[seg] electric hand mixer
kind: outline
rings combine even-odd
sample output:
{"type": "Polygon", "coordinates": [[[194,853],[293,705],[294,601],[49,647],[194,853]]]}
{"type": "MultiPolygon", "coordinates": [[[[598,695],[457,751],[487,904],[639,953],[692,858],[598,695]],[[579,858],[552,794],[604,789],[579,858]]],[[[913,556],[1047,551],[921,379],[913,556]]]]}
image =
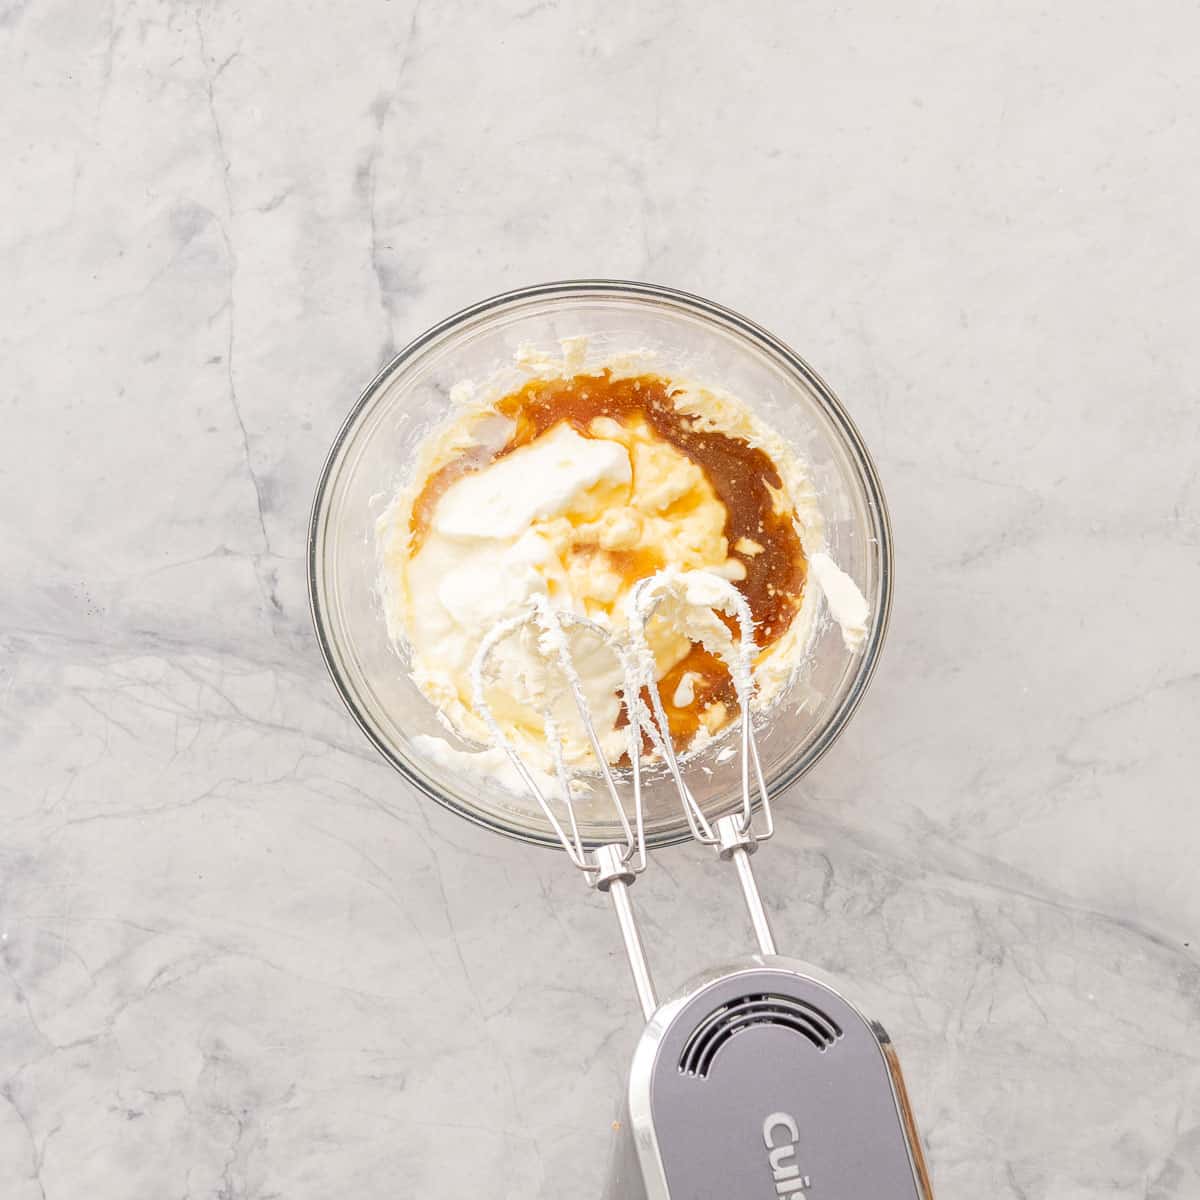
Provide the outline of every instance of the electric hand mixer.
{"type": "Polygon", "coordinates": [[[696,574],[646,578],[631,591],[624,635],[536,598],[529,610],[495,627],[481,645],[473,666],[474,704],[536,801],[574,866],[613,902],[646,1026],[633,1056],[620,1135],[605,1194],[608,1200],[766,1200],[932,1200],[932,1190],[897,1057],[886,1033],[806,965],[779,955],[749,859],[775,831],[752,721],[752,619],[743,597],[718,576],[696,574]],[[671,778],[693,838],[734,866],[759,949],[740,961],[708,969],[679,995],[659,1003],[630,901],[629,888],[647,865],[643,807],[643,732],[671,778]],[[683,614],[706,611],[714,634],[693,630],[730,668],[740,710],[741,805],[711,822],[693,796],[671,738],[646,641],[646,627],[666,598],[683,614]],[[497,648],[514,636],[532,646],[546,673],[524,698],[540,708],[558,786],[551,798],[491,712],[488,695],[497,648]],[[602,749],[568,640],[568,630],[606,645],[620,661],[629,763],[619,782],[602,749]],[[547,697],[565,687],[590,744],[621,838],[589,848],[580,834],[559,722],[547,697]],[[736,642],[710,620],[720,613],[739,626],[736,642]],[[687,596],[687,583],[699,584],[699,600],[687,596]],[[631,794],[628,810],[620,792],[623,783],[631,794]]]}

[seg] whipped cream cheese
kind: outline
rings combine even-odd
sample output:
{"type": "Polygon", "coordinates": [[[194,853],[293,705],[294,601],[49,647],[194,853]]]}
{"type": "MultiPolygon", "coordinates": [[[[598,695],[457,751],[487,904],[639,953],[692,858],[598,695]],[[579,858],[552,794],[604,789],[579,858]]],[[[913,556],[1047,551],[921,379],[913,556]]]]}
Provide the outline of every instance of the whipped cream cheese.
{"type": "Polygon", "coordinates": [[[845,646],[852,652],[858,651],[865,641],[869,616],[869,607],[865,598],[853,580],[822,550],[809,556],[809,566],[827,601],[831,615],[840,628],[845,646]]]}
{"type": "MultiPolygon", "coordinates": [[[[729,610],[728,591],[746,576],[746,560],[764,552],[751,536],[726,545],[726,508],[703,469],[641,419],[592,418],[584,433],[565,422],[553,424],[536,438],[454,478],[436,495],[417,538],[413,516],[429,482],[450,464],[480,447],[492,454],[508,442],[515,425],[467,383],[453,390],[454,413],[423,445],[414,477],[379,524],[383,580],[390,634],[409,654],[413,678],[450,728],[474,743],[494,741],[472,702],[471,666],[480,643],[499,623],[527,610],[534,596],[621,634],[628,622],[626,603],[633,580],[662,571],[667,579],[690,581],[668,589],[646,631],[649,668],[659,680],[685,659],[695,643],[710,647],[724,660],[738,663],[740,650],[715,612],[729,610]]],[[[820,506],[811,484],[792,448],[732,397],[683,382],[670,395],[692,430],[718,432],[764,450],[779,475],[778,512],[791,512],[809,563],[808,586],[788,627],[746,666],[761,707],[778,697],[806,655],[823,595],[850,651],[860,648],[870,613],[859,589],[822,549],[820,506]]],[[[548,705],[569,765],[582,765],[591,755],[568,690],[560,686],[533,634],[500,642],[489,675],[487,705],[506,735],[536,770],[551,769],[541,705],[548,705]]],[[[622,664],[610,646],[573,625],[564,633],[606,757],[615,762],[627,748],[620,708],[622,664]]],[[[423,737],[422,748],[447,765],[470,768],[512,790],[522,789],[498,750],[462,751],[423,737]]],[[[522,348],[517,361],[530,375],[553,378],[581,373],[587,352],[586,338],[565,339],[559,359],[522,348]]],[[[700,675],[686,670],[664,699],[680,710],[696,704],[700,675]]],[[[699,715],[698,743],[720,729],[732,714],[722,705],[710,704],[699,715]]]]}
{"type": "Polygon", "coordinates": [[[432,528],[450,538],[500,540],[519,536],[535,522],[572,510],[584,494],[603,485],[629,485],[632,473],[629,456],[621,444],[581,436],[566,425],[559,425],[530,445],[520,448],[483,470],[466,476],[446,490],[434,512],[432,528]]]}

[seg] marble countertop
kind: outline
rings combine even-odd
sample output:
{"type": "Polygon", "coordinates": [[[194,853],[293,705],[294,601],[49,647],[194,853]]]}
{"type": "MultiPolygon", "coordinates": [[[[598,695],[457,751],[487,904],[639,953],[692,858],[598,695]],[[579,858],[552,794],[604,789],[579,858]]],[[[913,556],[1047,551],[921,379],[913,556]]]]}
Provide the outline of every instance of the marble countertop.
{"type": "MultiPolygon", "coordinates": [[[[747,313],[796,346],[837,389],[871,445],[892,504],[898,559],[893,631],[874,688],[842,742],[781,805],[780,835],[758,866],[782,946],[832,969],[890,1028],[905,1062],[940,1197],[1071,1200],[1200,1195],[1199,751],[1200,436],[1195,299],[1200,257],[1195,5],[871,4],[332,3],[4,0],[0,19],[0,179],[1,531],[0,636],[0,1189],[6,1200],[239,1200],[344,1195],[557,1197],[598,1192],[618,1090],[639,1023],[610,914],[556,856],[488,836],[405,790],[344,714],[313,643],[304,585],[305,522],[319,463],[357,391],[399,344],[455,308],[513,285],[583,275],[648,279],[705,294],[747,313]]],[[[654,965],[664,989],[749,942],[734,896],[699,849],[664,852],[638,888],[654,965]]]]}

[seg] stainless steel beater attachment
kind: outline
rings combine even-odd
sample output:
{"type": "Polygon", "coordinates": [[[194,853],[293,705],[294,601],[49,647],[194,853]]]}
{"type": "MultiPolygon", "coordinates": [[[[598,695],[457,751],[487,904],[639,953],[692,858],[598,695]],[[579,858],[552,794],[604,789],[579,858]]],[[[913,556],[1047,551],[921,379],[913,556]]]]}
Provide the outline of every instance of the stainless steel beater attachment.
{"type": "Polygon", "coordinates": [[[662,760],[676,788],[692,837],[734,864],[760,951],[775,954],[773,933],[754,878],[749,855],[775,831],[751,718],[753,639],[753,619],[745,599],[730,583],[710,573],[667,571],[638,582],[626,602],[627,634],[619,636],[606,626],[574,613],[554,608],[546,596],[534,596],[524,611],[498,624],[481,642],[471,668],[474,707],[538,804],[572,863],[583,872],[592,886],[611,895],[639,998],[647,1019],[657,1006],[653,983],[627,891],[646,865],[643,795],[643,731],[662,760]],[[659,691],[654,657],[647,641],[647,628],[666,600],[672,603],[688,634],[724,661],[731,672],[740,711],[741,802],[737,809],[710,822],[686,782],[659,691]],[[540,677],[522,679],[524,700],[538,710],[554,769],[557,794],[551,797],[497,718],[487,695],[499,647],[513,638],[522,639],[540,677]],[[620,702],[626,714],[625,747],[631,766],[632,822],[623,802],[618,782],[601,741],[567,635],[574,630],[592,638],[616,658],[621,674],[620,702]],[[621,832],[621,838],[588,851],[578,828],[573,776],[566,761],[561,724],[550,701],[566,686],[621,832]],[[718,616],[722,614],[738,623],[736,643],[718,616]],[[756,793],[762,821],[755,822],[756,793]]]}
{"type": "Polygon", "coordinates": [[[616,913],[639,1001],[647,1020],[657,1008],[654,986],[627,890],[647,865],[640,772],[635,771],[633,782],[633,822],[627,815],[616,780],[592,718],[590,706],[571,653],[566,631],[573,628],[590,635],[615,656],[622,670],[622,702],[630,716],[626,734],[628,755],[636,765],[640,756],[640,701],[636,701],[638,675],[623,644],[605,627],[582,616],[554,608],[544,596],[534,596],[526,611],[497,625],[480,644],[471,668],[474,706],[487,725],[496,745],[501,747],[541,809],[573,864],[584,873],[590,884],[610,896],[616,913]],[[555,805],[497,719],[487,697],[490,668],[501,644],[515,637],[532,638],[535,660],[566,684],[602,779],[623,837],[587,851],[578,829],[571,773],[565,758],[562,729],[550,703],[552,678],[535,686],[527,680],[526,698],[539,709],[559,788],[555,805]]]}
{"type": "MultiPolygon", "coordinates": [[[[642,687],[650,696],[654,720],[646,725],[676,787],[693,839],[714,849],[721,860],[733,862],[759,948],[763,954],[776,954],[776,943],[749,860],[759,844],[774,835],[774,822],[753,728],[751,706],[754,690],[752,663],[756,648],[753,637],[754,620],[745,598],[727,581],[708,572],[662,573],[640,581],[631,592],[626,608],[633,663],[641,669],[638,706],[642,687]],[[730,617],[738,625],[737,639],[701,635],[705,648],[723,660],[730,670],[739,706],[741,803],[738,809],[709,822],[685,781],[671,737],[647,640],[647,628],[665,600],[682,607],[730,617]],[[756,791],[761,818],[756,829],[754,806],[756,791]]],[[[640,773],[640,758],[633,756],[635,787],[640,773]]]]}

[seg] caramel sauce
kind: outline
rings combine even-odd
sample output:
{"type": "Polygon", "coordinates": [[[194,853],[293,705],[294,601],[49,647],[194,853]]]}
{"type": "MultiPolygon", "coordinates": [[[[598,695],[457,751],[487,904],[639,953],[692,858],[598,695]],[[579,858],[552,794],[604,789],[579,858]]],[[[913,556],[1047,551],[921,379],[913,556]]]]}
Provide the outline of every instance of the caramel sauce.
{"type": "MultiPolygon", "coordinates": [[[[650,375],[616,379],[607,372],[530,382],[494,405],[498,412],[514,421],[514,433],[498,451],[472,450],[431,475],[414,502],[410,523],[410,553],[420,549],[438,501],[454,481],[530,443],[563,420],[585,437],[593,420],[601,416],[623,423],[640,418],[662,439],[700,467],[726,511],[724,532],[729,556],[743,563],[746,575],[734,584],[747,600],[755,621],[755,640],[760,651],[776,641],[788,628],[801,603],[808,567],[790,510],[776,511],[776,495],[784,485],[768,454],[724,433],[696,428],[692,417],[674,407],[672,386],[661,377],[650,375]],[[749,553],[737,548],[744,539],[756,546],[749,553]]],[[[722,703],[731,717],[737,708],[728,667],[697,644],[660,680],[660,691],[673,738],[685,747],[702,724],[701,714],[708,705],[722,703]],[[693,705],[677,709],[672,702],[678,684],[688,670],[697,676],[693,705]]],[[[649,550],[607,552],[613,565],[630,584],[663,566],[649,550]]]]}
{"type": "MultiPolygon", "coordinates": [[[[725,663],[702,646],[694,643],[686,656],[666,673],[659,682],[660,696],[672,737],[678,747],[686,747],[702,726],[701,713],[711,704],[722,703],[730,716],[737,711],[737,699],[731,675],[725,663]],[[694,684],[694,702],[688,707],[676,707],[673,700],[677,687],[687,671],[698,677],[694,684]]],[[[643,694],[643,699],[649,706],[649,697],[643,694]]]]}
{"type": "Polygon", "coordinates": [[[614,550],[604,551],[610,563],[629,584],[653,575],[665,565],[661,557],[655,550],[648,548],[641,548],[632,550],[614,550]]]}

